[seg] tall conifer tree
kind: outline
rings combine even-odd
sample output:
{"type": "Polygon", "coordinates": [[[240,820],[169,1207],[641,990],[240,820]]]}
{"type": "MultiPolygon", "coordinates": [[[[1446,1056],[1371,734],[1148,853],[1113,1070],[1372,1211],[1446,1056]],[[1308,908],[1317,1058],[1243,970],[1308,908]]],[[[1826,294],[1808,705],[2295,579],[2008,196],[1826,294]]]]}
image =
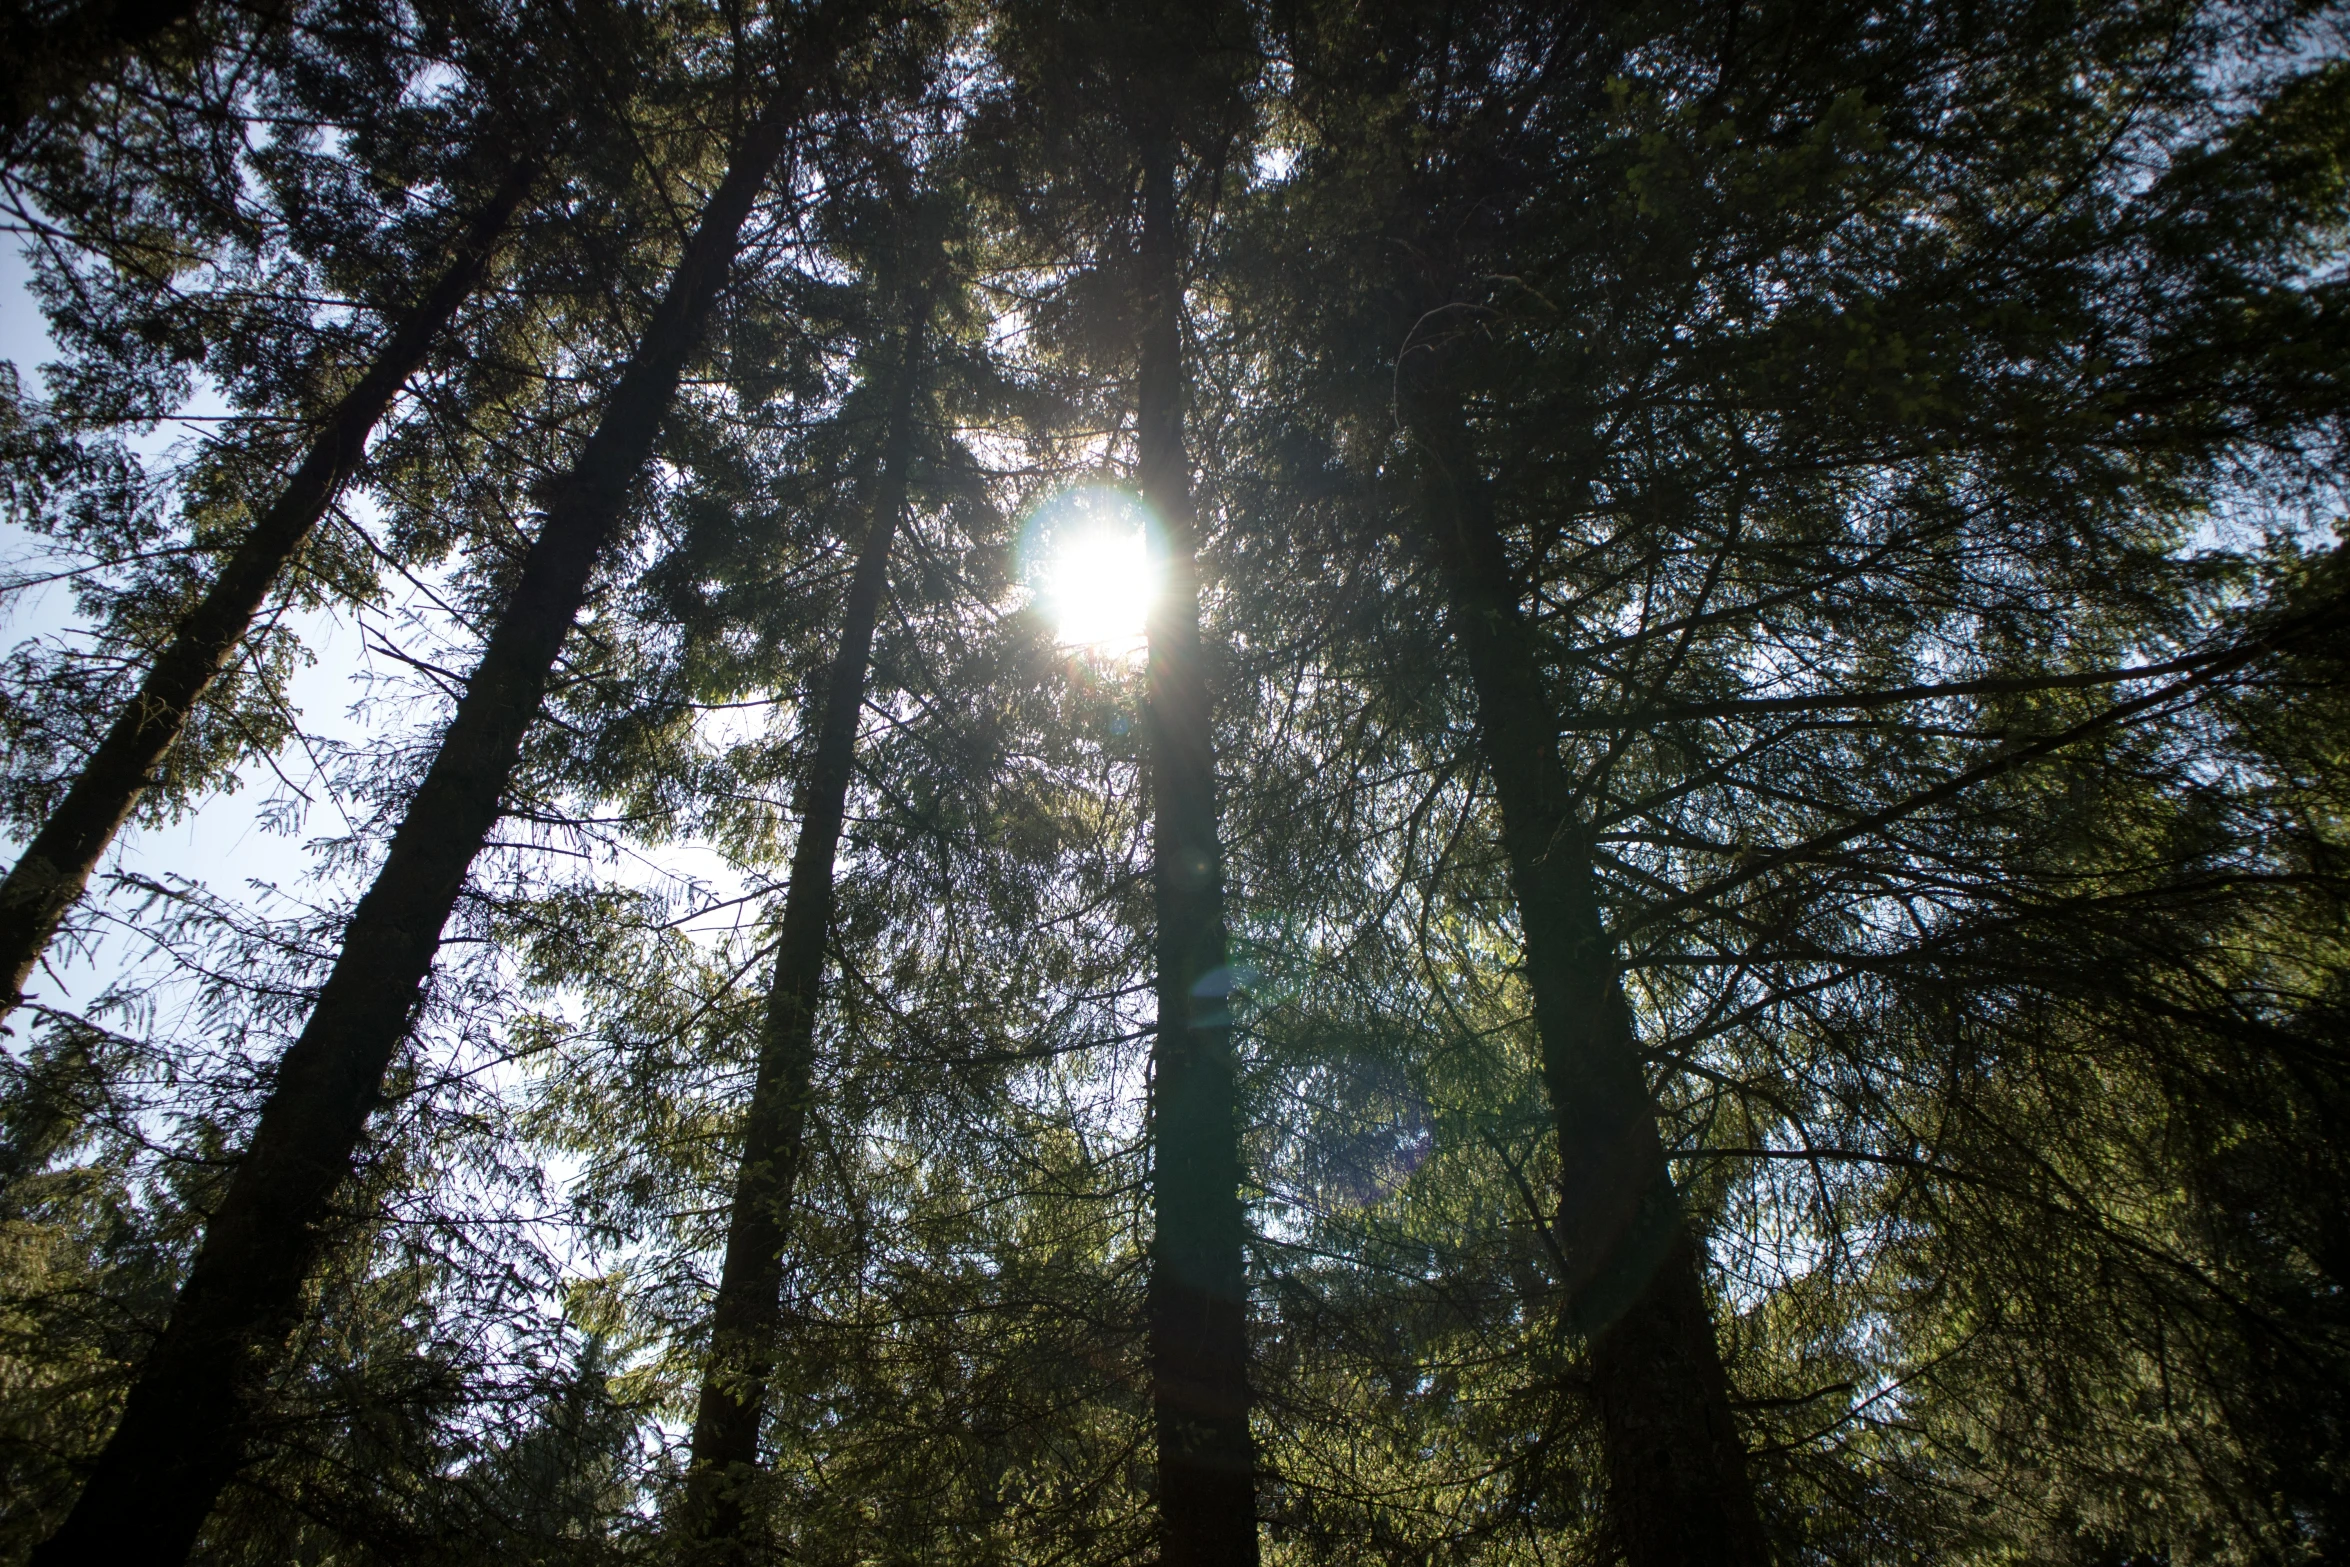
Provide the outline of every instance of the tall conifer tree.
{"type": "Polygon", "coordinates": [[[876,622],[887,590],[891,546],[906,504],[928,320],[935,284],[917,255],[899,263],[901,307],[886,403],[886,426],[872,482],[867,525],[843,599],[836,650],[826,675],[803,797],[805,802],[781,919],[729,1219],[721,1278],[711,1309],[709,1360],[700,1388],[688,1461],[691,1475],[682,1524],[689,1541],[713,1545],[722,1560],[746,1555],[744,1492],[757,1462],[768,1372],[782,1325],[781,1285],[814,1071],[817,1015],[831,929],[835,867],[852,776],[876,622]]]}
{"type": "Polygon", "coordinates": [[[1247,1266],[1233,1041],[1237,984],[1227,951],[1212,712],[1200,627],[1197,516],[1184,437],[1183,271],[1173,127],[1144,125],[1139,134],[1143,214],[1138,257],[1137,471],[1161,578],[1148,623],[1145,723],[1152,794],[1157,1019],[1152,1060],[1152,1243],[1148,1309],[1163,1561],[1172,1564],[1252,1564],[1258,1556],[1254,1445],[1249,1426],[1247,1266]]]}
{"type": "Polygon", "coordinates": [[[758,102],[597,429],[558,494],[374,885],[353,914],[339,958],[301,1035],[290,1049],[163,1332],[133,1385],[124,1412],[72,1514],[35,1556],[42,1564],[183,1556],[245,1448],[247,1410],[298,1309],[300,1290],[322,1244],[322,1222],[351,1161],[470,865],[489,830],[555,660],[611,537],[732,262],[740,230],[786,148],[815,77],[854,36],[849,6],[796,17],[758,102]]]}
{"type": "MultiPolygon", "coordinates": [[[[360,912],[285,919],[135,869],[70,925],[154,938],[147,968],[0,1064],[0,1484],[0,1552],[59,1518],[189,1254],[196,1266],[59,1556],[89,1555],[255,1454],[203,1536],[208,1557],[625,1560],[643,1552],[929,1562],[1241,1561],[1545,1561],[2329,1561],[2345,1537],[2344,987],[2344,552],[2328,540],[2350,412],[2350,105],[2338,27],[2290,3],[1086,8],[1047,1],[921,13],[878,61],[806,60],[830,116],[755,264],[708,314],[716,380],[671,407],[734,231],[685,196],[727,94],[768,92],[757,28],[702,5],[568,8],[560,31],[585,88],[556,188],[368,454],[380,514],[317,533],[271,605],[355,600],[400,571],[432,613],[372,627],[371,650],[464,699],[447,734],[352,749],[333,769],[398,837],[360,912]],[[1017,586],[1069,495],[1111,482],[1140,490],[1165,578],[1141,668],[1062,646],[1017,586]],[[929,205],[875,199],[874,146],[905,140],[996,177],[960,216],[956,282],[907,319],[929,205]],[[641,553],[620,547],[622,495],[656,451],[641,553]],[[496,628],[469,683],[435,614],[496,628]],[[302,1031],[270,1085],[250,1044],[302,1031]]],[[[433,94],[495,25],[442,5],[199,12],[189,37],[50,104],[9,176],[58,217],[38,276],[66,361],[0,425],[10,500],[111,642],[46,644],[6,667],[11,819],[31,823],[200,584],[194,566],[303,455],[272,416],[331,407],[466,216],[401,194],[449,188],[433,94]],[[203,364],[239,413],[167,519],[109,424],[178,408],[203,364]]],[[[151,822],[302,733],[285,695],[298,631],[282,617],[198,700],[137,813],[151,822]]]]}
{"type": "Polygon", "coordinates": [[[512,165],[452,243],[449,265],[388,335],[372,365],[324,418],[324,425],[281,491],[222,565],[201,599],[180,619],[146,676],[0,884],[0,1020],[15,1006],[63,916],[83,891],[107,848],[136,807],[201,697],[243,642],[264,602],[359,462],[374,428],[487,271],[496,245],[540,169],[535,153],[512,165]]]}

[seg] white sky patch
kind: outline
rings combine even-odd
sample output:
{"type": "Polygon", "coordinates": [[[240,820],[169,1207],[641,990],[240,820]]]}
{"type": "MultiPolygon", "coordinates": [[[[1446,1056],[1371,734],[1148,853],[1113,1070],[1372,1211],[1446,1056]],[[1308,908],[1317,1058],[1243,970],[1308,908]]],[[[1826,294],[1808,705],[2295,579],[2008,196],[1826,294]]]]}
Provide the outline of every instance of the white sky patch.
{"type": "Polygon", "coordinates": [[[1285,183],[1294,171],[1300,156],[1300,149],[1292,146],[1266,145],[1256,149],[1252,156],[1254,182],[1261,187],[1285,183]]]}

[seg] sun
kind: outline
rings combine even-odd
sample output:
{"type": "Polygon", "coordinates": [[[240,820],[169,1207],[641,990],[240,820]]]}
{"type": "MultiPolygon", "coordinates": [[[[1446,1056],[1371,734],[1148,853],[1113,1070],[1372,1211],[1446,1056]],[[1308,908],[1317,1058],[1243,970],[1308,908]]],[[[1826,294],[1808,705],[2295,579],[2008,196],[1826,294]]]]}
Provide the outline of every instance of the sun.
{"type": "Polygon", "coordinates": [[[1145,540],[1140,528],[1095,527],[1056,542],[1046,567],[1046,603],[1060,641],[1066,644],[1112,649],[1142,640],[1153,587],[1145,540]]]}
{"type": "Polygon", "coordinates": [[[1065,493],[1040,508],[1034,525],[1033,572],[1039,606],[1050,618],[1061,645],[1132,654],[1145,646],[1147,618],[1158,587],[1158,569],[1150,557],[1142,508],[1132,497],[1111,490],[1087,489],[1065,493]]]}

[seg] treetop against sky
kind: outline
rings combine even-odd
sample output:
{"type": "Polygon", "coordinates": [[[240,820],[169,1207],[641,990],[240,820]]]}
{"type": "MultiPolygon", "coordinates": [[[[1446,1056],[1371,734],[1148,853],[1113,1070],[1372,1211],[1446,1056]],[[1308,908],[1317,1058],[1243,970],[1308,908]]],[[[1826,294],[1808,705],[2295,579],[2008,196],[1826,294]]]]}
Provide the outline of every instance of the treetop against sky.
{"type": "Polygon", "coordinates": [[[2340,7],[2294,3],[1451,5],[324,0],[89,3],[8,20],[0,196],[12,240],[0,379],[0,947],[0,1562],[1090,1563],[2324,1563],[2345,1542],[2347,961],[2344,416],[2350,409],[2350,68],[2340,7]]]}

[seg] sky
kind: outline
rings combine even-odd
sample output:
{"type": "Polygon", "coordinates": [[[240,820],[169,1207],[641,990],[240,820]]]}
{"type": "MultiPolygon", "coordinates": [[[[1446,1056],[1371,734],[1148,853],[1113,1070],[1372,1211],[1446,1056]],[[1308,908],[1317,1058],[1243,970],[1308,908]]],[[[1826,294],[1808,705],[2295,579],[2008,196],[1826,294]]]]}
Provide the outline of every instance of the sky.
{"type": "MultiPolygon", "coordinates": [[[[344,820],[310,752],[293,743],[271,759],[244,767],[240,787],[213,794],[175,823],[122,831],[102,868],[162,880],[184,878],[219,896],[255,908],[271,902],[268,890],[320,894],[318,839],[344,831],[344,820]],[[312,797],[303,823],[288,832],[270,808],[289,785],[312,797]]],[[[1061,499],[1084,514],[1066,517],[1031,568],[1067,643],[1131,653],[1137,651],[1157,569],[1145,556],[1141,518],[1127,495],[1081,491],[1061,499]]],[[[291,622],[312,661],[293,678],[291,694],[304,734],[327,746],[368,747],[410,730],[418,715],[414,703],[378,700],[372,713],[361,709],[376,674],[400,672],[370,651],[370,640],[409,640],[413,629],[399,624],[411,612],[439,620],[415,594],[408,600],[362,610],[304,611],[291,622]]],[[[39,365],[56,353],[26,286],[30,268],[13,245],[0,244],[0,356],[14,363],[28,395],[40,391],[39,365]]],[[[86,950],[52,947],[46,971],[29,988],[40,999],[79,1010],[103,992],[139,955],[135,941],[120,930],[86,950]]],[[[673,875],[698,879],[717,900],[742,893],[745,880],[717,854],[689,845],[647,849],[603,871],[617,881],[642,883],[673,875]]],[[[73,636],[79,628],[70,589],[59,583],[0,598],[0,655],[28,640],[73,636]]],[[[0,522],[0,579],[40,562],[45,541],[0,522]]],[[[169,424],[133,443],[143,457],[159,460],[201,427],[169,424]]],[[[206,388],[183,412],[202,416],[227,410],[206,388]]],[[[362,495],[344,501],[363,526],[371,511],[362,495]]],[[[0,831],[0,850],[11,863],[21,841],[0,831]]],[[[717,916],[722,927],[745,915],[737,908],[717,916]]],[[[22,1048],[22,1030],[8,1044],[22,1048]]]]}
{"type": "MultiPolygon", "coordinates": [[[[323,893],[321,841],[347,825],[313,755],[297,742],[242,769],[240,787],[213,794],[176,822],[152,828],[128,827],[117,837],[99,874],[123,871],[163,881],[181,877],[257,911],[272,903],[269,888],[314,898],[323,893]],[[287,832],[271,807],[290,784],[312,798],[301,825],[287,832]]],[[[304,734],[326,751],[411,738],[420,714],[416,702],[387,697],[378,676],[402,677],[404,670],[371,649],[371,643],[413,644],[451,629],[431,601],[432,581],[376,606],[296,613],[289,621],[312,660],[293,677],[290,694],[304,734]]],[[[43,1000],[80,1011],[137,961],[139,945],[119,930],[87,951],[55,946],[29,991],[43,1000]]],[[[38,366],[57,351],[25,286],[30,269],[13,245],[0,244],[0,358],[14,362],[27,394],[39,394],[38,366]]],[[[678,877],[700,882],[712,900],[732,900],[748,888],[744,877],[713,850],[684,844],[643,847],[600,871],[612,881],[636,885],[678,877]]],[[[70,589],[59,583],[0,598],[0,656],[28,640],[73,635],[79,627],[70,589]]],[[[0,522],[0,580],[37,564],[45,551],[44,540],[0,522]]],[[[144,458],[158,459],[200,427],[168,425],[133,444],[144,458]]],[[[757,910],[730,906],[705,921],[712,935],[757,910]]],[[[363,494],[346,493],[342,504],[365,527],[374,511],[363,494]]],[[[227,409],[206,389],[182,412],[204,416],[227,409]]],[[[715,729],[761,722],[754,714],[711,714],[715,729]]],[[[22,841],[0,829],[0,863],[12,863],[22,841]]],[[[346,869],[337,889],[346,896],[359,890],[346,869]]],[[[4,1044],[20,1051],[26,1040],[20,1028],[4,1044]]]]}
{"type": "MultiPolygon", "coordinates": [[[[262,809],[276,782],[265,767],[248,768],[243,788],[216,795],[174,825],[151,829],[125,829],[105,865],[157,878],[184,877],[203,884],[219,895],[242,895],[257,881],[294,889],[313,871],[314,856],[302,836],[272,832],[262,823],[262,809]]],[[[292,693],[306,731],[323,738],[364,745],[371,731],[349,711],[365,693],[364,629],[347,617],[312,611],[294,621],[315,662],[295,676],[292,693]]],[[[0,245],[0,358],[14,363],[27,394],[39,393],[38,365],[55,355],[54,345],[25,286],[30,269],[13,245],[0,245]]],[[[64,585],[50,585],[0,599],[0,652],[32,639],[72,634],[76,624],[72,596],[64,585]]],[[[131,956],[117,941],[92,954],[51,954],[51,969],[31,987],[44,1000],[61,993],[68,1003],[88,1003],[131,956]]],[[[0,523],[0,573],[11,574],[42,554],[42,540],[0,523]]],[[[188,432],[168,425],[137,445],[143,456],[158,456],[188,432]]],[[[298,784],[315,785],[308,762],[297,750],[277,762],[298,784]]],[[[340,825],[313,812],[310,830],[324,833],[340,825]]],[[[21,845],[17,839],[0,833],[10,861],[21,845]]],[[[202,393],[190,412],[210,412],[202,393]]],[[[322,796],[319,810],[333,810],[322,796]]]]}

